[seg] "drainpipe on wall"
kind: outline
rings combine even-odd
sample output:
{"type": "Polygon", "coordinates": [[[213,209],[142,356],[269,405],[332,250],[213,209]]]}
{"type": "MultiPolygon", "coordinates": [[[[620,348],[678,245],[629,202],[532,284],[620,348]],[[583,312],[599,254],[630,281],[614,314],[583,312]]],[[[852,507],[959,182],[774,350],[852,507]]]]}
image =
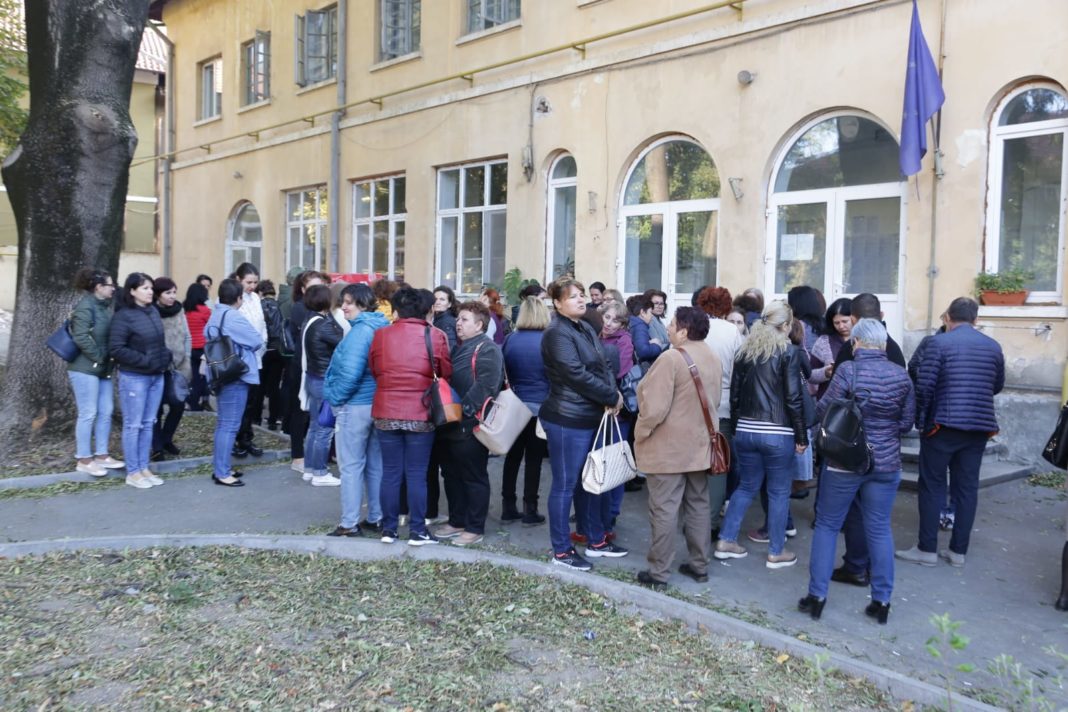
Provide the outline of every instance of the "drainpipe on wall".
{"type": "MultiPolygon", "coordinates": [[[[938,113],[934,128],[935,147],[934,156],[934,179],[932,187],[931,229],[929,263],[927,271],[928,285],[926,328],[929,331],[934,328],[934,304],[935,282],[939,272],[936,261],[938,199],[938,188],[944,173],[942,160],[943,156],[940,146],[940,140],[942,113],[941,108],[938,113]]],[[[942,0],[941,7],[941,22],[937,62],[940,82],[942,79],[945,54],[945,34],[947,10],[946,0],[942,0]]]]}
{"type": "Polygon", "coordinates": [[[171,166],[175,142],[174,105],[174,59],[175,51],[174,44],[159,28],[158,24],[150,21],[148,25],[162,40],[167,48],[167,63],[165,80],[164,147],[160,170],[161,174],[160,216],[162,239],[161,249],[162,257],[161,272],[165,275],[172,275],[172,212],[171,166]]]}
{"type": "MultiPolygon", "coordinates": [[[[331,115],[331,151],[328,212],[330,256],[329,265],[331,271],[340,272],[339,247],[340,162],[341,158],[340,131],[340,121],[345,112],[340,108],[331,115]]],[[[347,102],[347,0],[340,0],[338,4],[338,37],[337,106],[344,107],[347,102]]]]}

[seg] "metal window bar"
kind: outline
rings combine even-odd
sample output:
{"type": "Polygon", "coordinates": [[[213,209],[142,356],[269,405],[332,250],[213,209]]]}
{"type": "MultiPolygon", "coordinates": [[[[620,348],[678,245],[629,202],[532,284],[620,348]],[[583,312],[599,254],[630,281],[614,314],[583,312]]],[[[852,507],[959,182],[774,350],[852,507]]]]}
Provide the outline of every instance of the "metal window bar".
{"type": "Polygon", "coordinates": [[[305,17],[304,59],[305,79],[307,83],[315,83],[329,78],[330,56],[329,19],[329,13],[321,11],[309,11],[305,17]]]}
{"type": "Polygon", "coordinates": [[[270,95],[270,32],[266,32],[257,30],[254,43],[254,51],[255,101],[267,100],[270,95]]]}
{"type": "Polygon", "coordinates": [[[411,40],[412,4],[411,0],[382,0],[381,7],[382,18],[381,35],[381,59],[391,59],[411,52],[411,40]]]}
{"type": "Polygon", "coordinates": [[[306,19],[304,15],[296,15],[294,19],[294,63],[295,83],[303,88],[307,83],[305,65],[305,31],[306,19]]]}

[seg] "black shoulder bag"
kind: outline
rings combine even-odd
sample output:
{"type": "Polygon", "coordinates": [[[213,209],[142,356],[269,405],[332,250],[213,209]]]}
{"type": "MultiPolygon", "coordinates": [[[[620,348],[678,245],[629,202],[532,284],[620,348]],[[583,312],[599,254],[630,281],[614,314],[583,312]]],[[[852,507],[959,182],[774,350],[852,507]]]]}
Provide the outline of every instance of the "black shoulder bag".
{"type": "Polygon", "coordinates": [[[242,359],[231,338],[223,333],[223,326],[228,313],[224,313],[221,318],[216,337],[205,341],[203,353],[210,375],[210,390],[217,395],[223,386],[238,380],[248,371],[248,367],[242,359]]]}
{"type": "Polygon", "coordinates": [[[874,464],[872,449],[867,441],[861,408],[864,401],[857,399],[856,386],[856,365],[854,364],[853,377],[849,389],[844,397],[831,401],[820,424],[816,439],[817,450],[826,463],[832,468],[865,475],[870,472],[874,464]]]}

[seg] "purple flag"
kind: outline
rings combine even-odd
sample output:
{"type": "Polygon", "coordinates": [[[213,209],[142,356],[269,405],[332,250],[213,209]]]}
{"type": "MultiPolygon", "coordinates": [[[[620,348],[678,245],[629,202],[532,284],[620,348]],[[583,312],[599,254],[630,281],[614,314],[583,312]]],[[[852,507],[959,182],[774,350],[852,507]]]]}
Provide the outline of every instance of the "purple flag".
{"type": "Polygon", "coordinates": [[[916,0],[913,0],[913,10],[910,29],[899,159],[901,173],[907,177],[919,173],[922,158],[927,153],[927,137],[926,124],[944,103],[945,97],[938,71],[922,31],[916,0]]]}

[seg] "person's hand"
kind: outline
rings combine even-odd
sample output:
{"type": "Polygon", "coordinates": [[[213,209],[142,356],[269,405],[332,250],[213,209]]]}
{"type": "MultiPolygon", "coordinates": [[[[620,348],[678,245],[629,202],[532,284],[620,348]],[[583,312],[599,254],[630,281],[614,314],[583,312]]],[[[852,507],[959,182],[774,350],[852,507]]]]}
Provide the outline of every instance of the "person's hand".
{"type": "Polygon", "coordinates": [[[658,345],[659,346],[663,347],[663,342],[657,338],[649,339],[649,343],[658,345]]]}
{"type": "Polygon", "coordinates": [[[795,444],[795,450],[797,454],[803,454],[807,448],[807,445],[803,444],[795,444]]]}
{"type": "Polygon", "coordinates": [[[833,363],[825,368],[825,376],[828,380],[832,377],[834,369],[833,363]]]}
{"type": "Polygon", "coordinates": [[[623,394],[619,393],[617,399],[615,406],[610,408],[611,412],[613,416],[617,415],[622,410],[624,403],[623,394]]]}

